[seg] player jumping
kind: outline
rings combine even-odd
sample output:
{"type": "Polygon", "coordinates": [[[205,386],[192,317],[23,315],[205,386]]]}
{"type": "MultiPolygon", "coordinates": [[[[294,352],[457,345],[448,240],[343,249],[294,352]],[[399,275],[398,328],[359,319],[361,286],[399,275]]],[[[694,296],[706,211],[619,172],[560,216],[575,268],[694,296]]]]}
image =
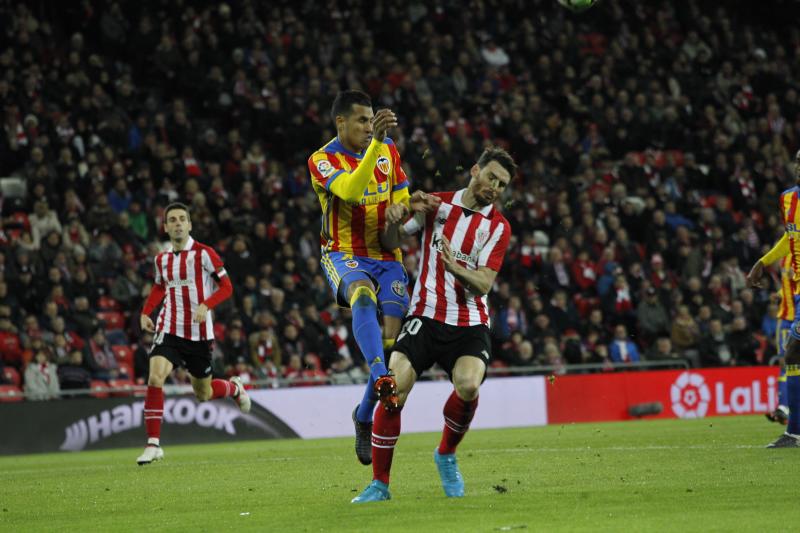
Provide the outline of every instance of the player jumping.
{"type": "Polygon", "coordinates": [[[387,372],[384,351],[390,349],[399,331],[408,303],[407,286],[408,278],[401,262],[401,251],[397,247],[385,249],[381,247],[381,236],[386,225],[387,209],[392,205],[400,205],[415,212],[433,209],[438,205],[438,198],[419,192],[409,196],[407,179],[396,146],[387,135],[388,130],[397,125],[396,115],[385,108],[373,114],[370,97],[361,91],[345,91],[338,94],[330,112],[337,128],[337,136],[310,156],[308,161],[313,187],[319,198],[322,210],[321,247],[321,263],[338,304],[352,309],[352,327],[355,339],[370,368],[370,376],[363,398],[352,414],[356,432],[355,450],[359,461],[365,465],[371,462],[370,440],[374,407],[378,400],[388,409],[397,406],[397,391],[394,377],[387,372]],[[379,322],[379,313],[383,318],[383,333],[379,322]]]}

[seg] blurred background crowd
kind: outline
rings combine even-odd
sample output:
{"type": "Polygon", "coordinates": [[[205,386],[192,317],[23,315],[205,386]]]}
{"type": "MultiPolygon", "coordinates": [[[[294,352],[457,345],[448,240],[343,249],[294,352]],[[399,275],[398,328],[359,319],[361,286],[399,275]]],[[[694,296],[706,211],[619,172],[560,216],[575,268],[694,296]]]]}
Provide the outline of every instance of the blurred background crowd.
{"type": "MultiPolygon", "coordinates": [[[[1,2],[0,97],[2,104],[0,230],[0,355],[6,380],[25,382],[31,392],[88,386],[89,380],[144,379],[151,336],[139,332],[138,316],[152,280],[152,258],[164,243],[160,216],[169,201],[180,200],[192,207],[193,237],[218,249],[234,284],[234,297],[216,310],[215,373],[250,379],[333,377],[334,382],[363,378],[363,359],[351,337],[349,312],[336,307],[318,263],[319,206],[305,165],[309,155],[336,135],[328,111],[338,90],[357,87],[371,94],[375,108],[390,107],[400,116],[400,126],[392,132],[414,189],[445,190],[466,186],[469,168],[486,145],[509,148],[521,168],[502,207],[515,234],[491,299],[496,366],[548,365],[561,374],[576,364],[686,359],[693,367],[766,363],[773,357],[778,271],[767,291],[745,288],[745,272],[781,234],[777,195],[795,183],[794,154],[800,147],[800,29],[794,24],[800,8],[793,2],[648,2],[604,0],[586,14],[574,15],[551,0],[314,1],[141,1],[1,2]]],[[[416,279],[416,241],[404,244],[406,269],[416,279]]],[[[186,383],[186,375],[177,371],[172,380],[186,383]]]]}

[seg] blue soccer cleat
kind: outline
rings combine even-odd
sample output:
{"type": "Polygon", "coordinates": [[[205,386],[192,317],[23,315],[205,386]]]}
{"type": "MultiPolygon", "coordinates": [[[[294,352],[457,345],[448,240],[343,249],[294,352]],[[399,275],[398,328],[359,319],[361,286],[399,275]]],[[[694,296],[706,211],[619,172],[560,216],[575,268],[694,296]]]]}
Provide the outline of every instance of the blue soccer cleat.
{"type": "Polygon", "coordinates": [[[437,447],[434,452],[434,459],[442,482],[442,486],[447,497],[464,497],[464,481],[457,464],[455,453],[451,454],[439,454],[437,447]]]}
{"type": "Polygon", "coordinates": [[[390,500],[392,498],[388,488],[388,485],[378,480],[373,480],[363,491],[360,495],[352,499],[350,503],[363,503],[390,500]]]}

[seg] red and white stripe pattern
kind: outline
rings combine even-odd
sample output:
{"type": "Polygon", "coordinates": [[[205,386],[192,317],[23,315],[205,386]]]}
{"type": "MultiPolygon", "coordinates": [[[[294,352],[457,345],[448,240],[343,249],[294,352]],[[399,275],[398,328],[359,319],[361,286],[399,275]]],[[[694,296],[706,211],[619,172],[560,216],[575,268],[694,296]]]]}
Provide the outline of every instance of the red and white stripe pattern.
{"type": "Polygon", "coordinates": [[[510,237],[510,224],[491,204],[476,213],[462,206],[462,198],[466,188],[455,192],[433,193],[443,199],[438,210],[427,214],[422,227],[414,217],[403,226],[407,234],[412,234],[424,227],[424,234],[420,251],[420,274],[414,288],[408,315],[423,316],[451,325],[460,326],[489,325],[488,297],[474,294],[450,273],[445,271],[444,265],[440,259],[442,235],[448,239],[453,253],[458,263],[471,271],[485,266],[495,271],[500,270],[510,237]]]}
{"type": "Polygon", "coordinates": [[[393,449],[395,446],[400,436],[385,436],[377,435],[373,431],[371,441],[373,447],[384,449],[393,449]]]}
{"type": "Polygon", "coordinates": [[[198,305],[214,293],[216,286],[213,275],[221,277],[226,275],[222,261],[216,252],[210,247],[197,242],[190,237],[184,249],[179,252],[173,252],[171,243],[166,250],[155,257],[155,284],[163,284],[166,290],[164,303],[156,321],[156,334],[164,333],[195,341],[214,339],[212,316],[211,312],[207,313],[205,322],[196,324],[192,319],[198,305]]]}
{"type": "Polygon", "coordinates": [[[148,409],[146,407],[143,411],[145,421],[152,420],[162,420],[163,414],[163,407],[159,409],[148,409]]]}
{"type": "MultiPolygon", "coordinates": [[[[461,424],[452,419],[445,415],[444,417],[445,424],[453,433],[463,434],[467,432],[470,426],[469,421],[465,424],[461,424]]],[[[470,423],[472,417],[470,415],[470,423]]]]}

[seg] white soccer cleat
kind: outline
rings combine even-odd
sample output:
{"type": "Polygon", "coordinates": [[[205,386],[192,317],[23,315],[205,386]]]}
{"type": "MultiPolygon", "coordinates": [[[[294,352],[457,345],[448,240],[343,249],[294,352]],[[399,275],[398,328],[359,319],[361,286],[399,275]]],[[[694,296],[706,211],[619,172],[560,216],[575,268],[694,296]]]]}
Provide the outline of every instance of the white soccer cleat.
{"type": "Polygon", "coordinates": [[[238,396],[235,396],[234,399],[238,405],[242,413],[249,413],[251,408],[251,400],[239,376],[235,376],[230,378],[230,382],[236,386],[238,396]]]}
{"type": "Polygon", "coordinates": [[[161,460],[164,458],[164,454],[163,449],[159,446],[152,445],[148,445],[145,449],[143,453],[137,459],[137,463],[140,465],[144,465],[149,464],[153,462],[161,460]]]}

